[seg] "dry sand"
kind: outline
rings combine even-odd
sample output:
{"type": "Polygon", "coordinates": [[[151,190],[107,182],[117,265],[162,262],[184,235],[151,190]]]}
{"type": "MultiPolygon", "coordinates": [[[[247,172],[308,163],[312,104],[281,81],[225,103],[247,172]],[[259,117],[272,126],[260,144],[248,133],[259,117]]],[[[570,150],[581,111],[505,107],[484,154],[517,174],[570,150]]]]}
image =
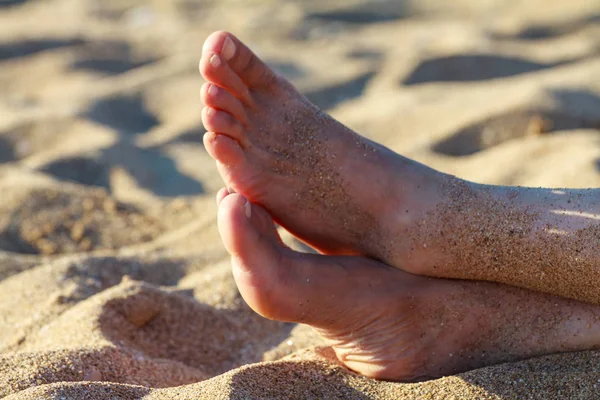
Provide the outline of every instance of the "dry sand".
{"type": "Polygon", "coordinates": [[[563,187],[600,187],[600,2],[583,0],[373,1],[181,0],[0,0],[0,396],[12,399],[72,399],[320,398],[467,399],[588,399],[600,396],[600,352],[556,355],[481,369],[419,384],[380,382],[358,376],[339,366],[309,327],[264,320],[251,312],[237,292],[216,227],[216,207],[212,198],[221,185],[215,166],[202,145],[197,63],[204,37],[217,28],[234,31],[317,104],[367,137],[440,170],[483,183],[563,187]]]}

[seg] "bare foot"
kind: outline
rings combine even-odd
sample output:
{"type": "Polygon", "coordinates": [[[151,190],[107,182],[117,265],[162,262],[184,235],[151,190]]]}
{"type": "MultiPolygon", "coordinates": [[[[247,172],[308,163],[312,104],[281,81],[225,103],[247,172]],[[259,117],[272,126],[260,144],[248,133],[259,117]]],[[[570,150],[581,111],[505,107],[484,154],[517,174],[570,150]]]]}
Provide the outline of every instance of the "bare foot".
{"type": "Polygon", "coordinates": [[[600,307],[557,297],[496,284],[438,279],[415,276],[366,258],[349,256],[328,256],[297,253],[282,245],[270,215],[262,207],[250,203],[240,194],[228,194],[222,191],[219,195],[219,230],[232,259],[234,276],[242,296],[256,312],[268,318],[311,325],[330,343],[341,362],[351,369],[366,376],[388,380],[413,381],[442,376],[488,365],[551,353],[596,348],[600,343],[600,307]]]}
{"type": "Polygon", "coordinates": [[[356,134],[321,111],[300,94],[284,79],[278,76],[233,35],[217,31],[206,40],[200,65],[201,72],[208,82],[202,88],[202,98],[206,106],[203,111],[203,121],[208,132],[205,136],[205,147],[217,161],[220,172],[228,187],[268,209],[276,221],[302,240],[321,251],[330,254],[362,254],[388,260],[387,254],[396,254],[403,250],[383,238],[398,236],[406,226],[423,215],[428,205],[433,206],[437,197],[435,181],[443,179],[442,174],[404,158],[356,134]]]}
{"type": "Polygon", "coordinates": [[[474,184],[435,171],[401,156],[358,135],[319,110],[261,61],[242,43],[229,33],[219,32],[210,35],[205,44],[199,68],[208,82],[202,89],[204,123],[210,132],[205,135],[206,149],[216,159],[221,174],[229,187],[266,208],[276,221],[302,240],[326,254],[356,254],[368,256],[415,274],[439,277],[493,281],[600,304],[600,251],[600,190],[565,190],[514,188],[474,184]]]}

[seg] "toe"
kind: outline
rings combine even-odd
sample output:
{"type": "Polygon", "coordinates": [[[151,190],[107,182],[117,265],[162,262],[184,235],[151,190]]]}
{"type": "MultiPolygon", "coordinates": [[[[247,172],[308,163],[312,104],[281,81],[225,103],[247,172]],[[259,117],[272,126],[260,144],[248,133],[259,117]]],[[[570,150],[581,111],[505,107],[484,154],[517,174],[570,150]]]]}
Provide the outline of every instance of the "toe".
{"type": "Polygon", "coordinates": [[[245,155],[238,142],[226,135],[219,134],[212,132],[208,132],[203,136],[204,145],[209,155],[223,165],[229,167],[237,166],[244,160],[245,155]]]}
{"type": "Polygon", "coordinates": [[[230,114],[242,124],[246,124],[247,120],[246,114],[241,102],[233,95],[224,89],[212,83],[205,83],[201,89],[201,101],[207,106],[224,111],[230,114]]]}
{"type": "Polygon", "coordinates": [[[355,257],[336,257],[299,253],[283,246],[270,215],[261,206],[248,203],[244,197],[238,194],[230,194],[222,200],[219,209],[219,230],[224,243],[232,258],[233,273],[240,292],[250,307],[260,314],[268,318],[291,322],[301,322],[317,327],[343,327],[342,317],[346,312],[348,289],[352,289],[352,295],[357,304],[361,304],[361,298],[365,296],[364,288],[369,288],[366,294],[372,297],[374,293],[384,293],[392,289],[397,290],[389,275],[393,273],[401,273],[371,260],[355,257]]]}
{"type": "Polygon", "coordinates": [[[241,294],[250,307],[259,314],[267,318],[280,320],[293,321],[296,317],[296,312],[293,303],[285,293],[282,282],[287,281],[286,275],[290,265],[289,259],[283,255],[287,249],[282,246],[274,224],[269,214],[260,206],[251,204],[241,195],[235,193],[226,196],[221,202],[219,208],[218,219],[219,231],[226,248],[232,257],[233,274],[241,294]]]}
{"type": "Polygon", "coordinates": [[[274,224],[268,212],[258,205],[253,205],[243,196],[237,193],[232,193],[225,196],[221,202],[218,215],[219,231],[226,247],[231,256],[254,262],[261,261],[261,264],[273,265],[273,262],[267,263],[279,249],[280,239],[274,224]]]}
{"type": "Polygon", "coordinates": [[[218,206],[219,206],[224,198],[228,196],[230,193],[228,189],[226,188],[221,188],[218,192],[216,196],[217,207],[218,206]]]}
{"type": "Polygon", "coordinates": [[[231,137],[242,144],[246,143],[247,139],[243,133],[244,131],[241,123],[230,114],[212,107],[204,107],[202,114],[202,121],[206,130],[226,135],[231,137]]]}
{"type": "Polygon", "coordinates": [[[224,60],[228,63],[232,70],[251,88],[258,88],[269,84],[276,75],[265,63],[261,60],[243,43],[232,34],[224,31],[220,31],[212,34],[208,37],[204,45],[203,51],[206,53],[213,53],[220,54],[224,60]]]}
{"type": "Polygon", "coordinates": [[[249,106],[253,104],[248,88],[242,80],[229,66],[222,58],[219,54],[210,52],[204,52],[200,61],[199,68],[202,75],[207,81],[215,84],[225,89],[245,104],[249,106]]]}

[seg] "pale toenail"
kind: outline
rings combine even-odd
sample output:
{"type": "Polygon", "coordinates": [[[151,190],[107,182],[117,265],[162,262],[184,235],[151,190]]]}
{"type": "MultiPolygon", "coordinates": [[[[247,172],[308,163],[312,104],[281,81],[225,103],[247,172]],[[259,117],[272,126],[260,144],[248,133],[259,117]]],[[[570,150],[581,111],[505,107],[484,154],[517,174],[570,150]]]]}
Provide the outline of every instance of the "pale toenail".
{"type": "Polygon", "coordinates": [[[211,117],[215,115],[216,111],[215,109],[211,107],[207,107],[206,110],[206,114],[211,117]]]}
{"type": "Polygon", "coordinates": [[[231,39],[230,37],[226,37],[222,48],[222,52],[221,53],[225,60],[229,60],[234,56],[236,49],[236,47],[234,43],[231,39]]]}
{"type": "Polygon", "coordinates": [[[251,218],[251,204],[247,199],[246,202],[244,206],[245,212],[245,214],[247,218],[251,218]]]}
{"type": "Polygon", "coordinates": [[[218,91],[217,87],[213,84],[212,84],[209,86],[208,93],[210,96],[216,96],[216,95],[218,91]]]}
{"type": "Polygon", "coordinates": [[[221,63],[219,56],[217,54],[213,54],[210,59],[209,62],[212,67],[215,68],[219,67],[221,63]]]}

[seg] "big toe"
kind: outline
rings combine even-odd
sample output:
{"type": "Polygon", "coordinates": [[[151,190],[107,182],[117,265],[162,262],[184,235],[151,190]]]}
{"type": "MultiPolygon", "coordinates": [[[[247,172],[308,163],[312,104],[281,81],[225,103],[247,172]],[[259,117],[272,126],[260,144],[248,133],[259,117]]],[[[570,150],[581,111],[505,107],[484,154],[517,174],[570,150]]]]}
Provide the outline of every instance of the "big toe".
{"type": "Polygon", "coordinates": [[[387,271],[379,267],[377,263],[355,257],[338,257],[299,253],[284,246],[281,241],[270,216],[261,206],[248,203],[244,197],[238,194],[227,195],[221,202],[219,209],[219,229],[225,245],[232,257],[232,264],[235,279],[241,294],[252,309],[267,318],[290,322],[305,323],[317,328],[342,329],[345,325],[342,318],[348,312],[346,300],[349,286],[355,289],[353,296],[364,296],[363,290],[357,290],[366,285],[370,288],[381,286],[387,271]]]}
{"type": "Polygon", "coordinates": [[[270,215],[261,207],[250,203],[246,198],[239,194],[233,193],[222,198],[219,205],[218,219],[219,231],[224,244],[232,259],[233,274],[241,294],[252,309],[258,313],[268,318],[281,320],[287,317],[274,306],[278,299],[280,288],[280,279],[282,275],[278,273],[282,255],[285,251],[270,215]]]}
{"type": "Polygon", "coordinates": [[[201,60],[201,71],[207,80],[213,81],[218,84],[223,82],[224,76],[229,76],[232,85],[236,80],[224,71],[221,74],[217,73],[219,68],[211,68],[212,65],[217,65],[222,70],[226,70],[220,64],[224,64],[246,87],[255,88],[261,87],[269,83],[275,75],[273,71],[242,42],[231,33],[223,31],[218,31],[210,35],[206,40],[203,47],[203,53],[204,65],[201,60]],[[213,55],[217,55],[218,59],[212,59],[213,55]],[[211,58],[213,61],[211,65],[211,58]]]}

